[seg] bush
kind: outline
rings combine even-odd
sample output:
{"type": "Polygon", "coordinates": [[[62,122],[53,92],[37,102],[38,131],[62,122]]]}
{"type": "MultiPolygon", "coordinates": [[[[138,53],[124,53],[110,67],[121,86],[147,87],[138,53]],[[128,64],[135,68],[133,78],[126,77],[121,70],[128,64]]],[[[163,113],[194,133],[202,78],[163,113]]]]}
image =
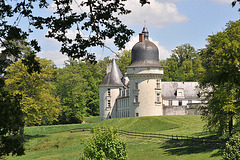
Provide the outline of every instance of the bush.
{"type": "Polygon", "coordinates": [[[223,153],[223,159],[226,160],[239,160],[240,158],[240,134],[238,133],[234,135],[233,135],[226,144],[226,147],[223,153]]]}
{"type": "Polygon", "coordinates": [[[94,129],[92,130],[94,134],[93,136],[88,143],[84,151],[83,158],[81,159],[94,159],[103,160],[107,159],[126,160],[127,158],[127,154],[126,143],[117,138],[117,131],[110,127],[108,127],[103,130],[102,130],[99,128],[94,129]]]}

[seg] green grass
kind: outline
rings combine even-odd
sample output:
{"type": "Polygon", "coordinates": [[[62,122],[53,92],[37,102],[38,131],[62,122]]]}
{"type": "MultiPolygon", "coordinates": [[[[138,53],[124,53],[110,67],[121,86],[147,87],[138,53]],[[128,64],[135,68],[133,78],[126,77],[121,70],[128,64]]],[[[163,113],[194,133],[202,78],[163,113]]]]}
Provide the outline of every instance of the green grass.
{"type": "MultiPolygon", "coordinates": [[[[74,160],[79,158],[83,152],[85,145],[87,142],[88,138],[92,136],[90,132],[82,132],[70,133],[69,130],[72,129],[78,130],[80,128],[86,128],[90,127],[111,125],[116,128],[131,131],[145,132],[194,136],[207,136],[212,135],[202,130],[205,123],[201,120],[200,116],[158,116],[154,117],[143,117],[127,118],[106,120],[99,123],[95,123],[98,121],[98,117],[94,117],[84,120],[86,124],[59,125],[53,126],[49,126],[29,127],[25,128],[25,131],[27,142],[25,143],[26,155],[19,157],[7,157],[7,159],[13,159],[26,160],[30,159],[45,160],[59,159],[74,160]]],[[[120,138],[127,142],[129,158],[131,160],[149,160],[153,159],[170,160],[182,160],[195,159],[199,160],[214,159],[222,159],[219,153],[221,146],[214,144],[193,143],[188,141],[176,141],[160,139],[150,139],[148,138],[142,139],[131,137],[120,136],[120,138]]]]}

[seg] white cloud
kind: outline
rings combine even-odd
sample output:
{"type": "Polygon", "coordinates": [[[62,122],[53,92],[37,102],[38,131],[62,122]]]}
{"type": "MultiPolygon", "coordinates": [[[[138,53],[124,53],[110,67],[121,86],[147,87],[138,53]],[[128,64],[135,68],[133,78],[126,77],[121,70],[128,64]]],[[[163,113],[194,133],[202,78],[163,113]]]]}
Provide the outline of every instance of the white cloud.
{"type": "Polygon", "coordinates": [[[57,67],[61,67],[61,69],[64,65],[64,61],[69,59],[68,58],[67,56],[62,54],[57,50],[52,50],[48,51],[42,51],[36,55],[39,56],[37,57],[44,58],[52,60],[57,67]]]}
{"type": "MultiPolygon", "coordinates": [[[[132,11],[129,15],[120,16],[120,18],[123,22],[124,24],[131,25],[139,25],[143,26],[144,25],[144,21],[146,21],[147,25],[153,27],[157,28],[161,28],[168,24],[175,23],[179,23],[188,20],[187,16],[184,15],[180,13],[179,14],[178,7],[173,3],[181,0],[149,0],[150,4],[146,4],[142,7],[138,0],[128,0],[125,2],[125,8],[130,10],[132,11]]],[[[89,13],[89,7],[82,7],[78,5],[85,0],[75,0],[71,6],[75,12],[81,13],[85,12],[89,13]]],[[[51,3],[50,8],[49,10],[53,11],[57,9],[55,4],[51,3]]],[[[217,0],[220,1],[228,1],[226,0],[217,0]]]]}
{"type": "MultiPolygon", "coordinates": [[[[151,38],[148,39],[155,44],[158,48],[159,50],[160,60],[163,60],[170,57],[171,53],[163,46],[160,46],[158,41],[155,41],[151,38]]],[[[140,37],[136,36],[134,37],[126,44],[126,48],[124,48],[128,50],[132,49],[132,48],[139,40],[139,38],[140,37]]]]}
{"type": "Polygon", "coordinates": [[[146,21],[147,25],[153,27],[157,28],[161,28],[168,24],[175,23],[179,23],[188,20],[188,18],[184,15],[179,13],[177,7],[174,3],[167,1],[169,2],[160,2],[156,0],[149,0],[151,5],[147,4],[143,6],[142,7],[138,0],[128,0],[126,3],[126,8],[131,10],[132,11],[129,15],[123,16],[121,16],[123,23],[134,25],[144,25],[144,21],[146,21]]]}

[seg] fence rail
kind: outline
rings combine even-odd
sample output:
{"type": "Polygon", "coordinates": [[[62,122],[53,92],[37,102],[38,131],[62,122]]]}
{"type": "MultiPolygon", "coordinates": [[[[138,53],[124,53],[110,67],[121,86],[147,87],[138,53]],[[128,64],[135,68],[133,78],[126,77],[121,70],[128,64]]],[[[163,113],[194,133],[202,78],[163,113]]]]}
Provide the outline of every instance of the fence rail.
{"type": "MultiPolygon", "coordinates": [[[[210,137],[199,137],[187,136],[171,135],[155,133],[138,132],[134,132],[122,130],[118,130],[118,133],[121,135],[132,137],[138,138],[136,137],[144,138],[148,138],[153,139],[153,138],[157,139],[161,139],[178,140],[184,140],[194,142],[214,143],[222,143],[224,142],[216,138],[210,137]]],[[[91,128],[83,128],[79,130],[74,130],[70,129],[71,134],[72,133],[77,132],[91,131],[91,128]]]]}

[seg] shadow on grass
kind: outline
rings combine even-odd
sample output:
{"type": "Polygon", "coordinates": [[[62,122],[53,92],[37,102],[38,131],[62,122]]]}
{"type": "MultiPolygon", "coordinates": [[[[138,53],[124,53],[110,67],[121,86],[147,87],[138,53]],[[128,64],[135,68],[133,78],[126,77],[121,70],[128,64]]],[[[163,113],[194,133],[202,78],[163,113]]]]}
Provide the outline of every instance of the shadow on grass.
{"type": "Polygon", "coordinates": [[[163,149],[170,154],[175,155],[179,155],[194,154],[198,153],[211,152],[214,150],[219,149],[219,151],[211,155],[211,157],[220,156],[222,155],[222,151],[225,145],[225,143],[207,142],[198,141],[184,140],[169,140],[165,142],[161,148],[163,149]]]}
{"type": "Polygon", "coordinates": [[[25,141],[29,141],[29,140],[37,138],[41,138],[46,137],[46,135],[42,135],[38,134],[36,135],[24,135],[24,136],[25,141]]]}

